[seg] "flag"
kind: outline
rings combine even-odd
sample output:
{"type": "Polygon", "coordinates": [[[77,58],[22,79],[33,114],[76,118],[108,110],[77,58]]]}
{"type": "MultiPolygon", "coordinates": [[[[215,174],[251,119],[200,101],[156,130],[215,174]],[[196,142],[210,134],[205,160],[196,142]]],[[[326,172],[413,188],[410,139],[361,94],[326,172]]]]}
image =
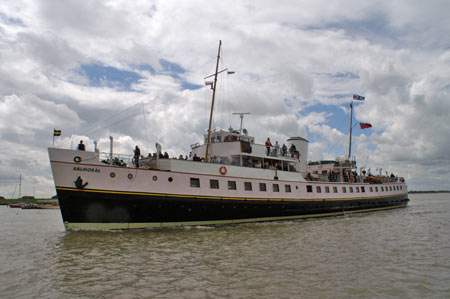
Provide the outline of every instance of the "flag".
{"type": "Polygon", "coordinates": [[[211,81],[206,81],[205,84],[205,86],[209,86],[208,85],[212,86],[213,84],[213,82],[211,81]]]}
{"type": "Polygon", "coordinates": [[[354,94],[353,96],[353,100],[359,100],[363,101],[365,98],[365,97],[358,95],[354,94]]]}
{"type": "Polygon", "coordinates": [[[61,130],[58,130],[54,129],[54,136],[61,136],[61,130]]]}
{"type": "Polygon", "coordinates": [[[234,71],[227,71],[227,74],[234,74],[236,72],[234,71]]]}
{"type": "Polygon", "coordinates": [[[363,129],[370,128],[373,126],[369,123],[360,123],[360,128],[363,129]]]}

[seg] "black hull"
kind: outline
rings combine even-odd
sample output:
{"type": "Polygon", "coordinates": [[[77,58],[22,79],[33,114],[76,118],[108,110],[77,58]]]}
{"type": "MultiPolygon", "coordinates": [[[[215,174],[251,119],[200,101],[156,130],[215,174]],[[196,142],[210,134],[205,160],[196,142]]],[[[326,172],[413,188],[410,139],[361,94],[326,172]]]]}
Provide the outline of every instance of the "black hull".
{"type": "Polygon", "coordinates": [[[280,220],[337,215],[354,212],[362,212],[403,207],[407,205],[408,199],[407,194],[368,198],[348,199],[331,199],[290,201],[267,200],[224,199],[217,197],[193,197],[120,192],[112,192],[96,190],[86,190],[63,188],[57,188],[59,203],[64,223],[66,228],[107,229],[119,229],[170,226],[223,224],[234,223],[280,220]]]}

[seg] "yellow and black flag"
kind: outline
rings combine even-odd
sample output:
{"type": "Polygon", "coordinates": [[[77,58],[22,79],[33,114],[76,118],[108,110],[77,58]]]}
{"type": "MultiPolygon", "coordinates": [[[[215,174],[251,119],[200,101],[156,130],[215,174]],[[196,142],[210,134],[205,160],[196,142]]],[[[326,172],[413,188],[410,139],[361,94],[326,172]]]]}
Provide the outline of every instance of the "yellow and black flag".
{"type": "Polygon", "coordinates": [[[61,130],[58,130],[54,129],[54,136],[61,136],[61,130]]]}

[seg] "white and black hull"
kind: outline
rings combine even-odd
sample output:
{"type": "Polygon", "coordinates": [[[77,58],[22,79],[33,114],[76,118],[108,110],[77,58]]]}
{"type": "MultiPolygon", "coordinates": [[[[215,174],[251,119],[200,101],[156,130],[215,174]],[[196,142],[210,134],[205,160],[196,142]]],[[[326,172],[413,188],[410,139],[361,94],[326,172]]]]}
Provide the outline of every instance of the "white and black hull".
{"type": "Polygon", "coordinates": [[[141,169],[114,166],[98,163],[90,163],[89,153],[54,149],[49,149],[50,157],[60,207],[65,227],[69,229],[121,229],[197,225],[208,225],[283,220],[340,215],[349,213],[373,211],[403,207],[407,206],[408,198],[405,184],[395,182],[388,184],[393,190],[374,192],[370,184],[359,184],[282,180],[282,175],[278,174],[281,178],[253,178],[234,176],[232,167],[228,167],[228,174],[203,174],[151,169],[141,169]],[[262,182],[270,186],[275,183],[281,186],[290,185],[290,193],[281,188],[278,192],[266,191],[230,190],[226,188],[215,190],[209,190],[210,179],[218,180],[220,186],[227,186],[227,181],[234,180],[239,187],[248,181],[255,186],[262,182]],[[318,185],[323,190],[331,190],[335,187],[340,190],[344,187],[357,186],[365,191],[360,193],[306,192],[310,185],[314,191],[318,185]],[[208,188],[191,188],[188,181],[193,177],[199,179],[200,185],[208,188]]]}

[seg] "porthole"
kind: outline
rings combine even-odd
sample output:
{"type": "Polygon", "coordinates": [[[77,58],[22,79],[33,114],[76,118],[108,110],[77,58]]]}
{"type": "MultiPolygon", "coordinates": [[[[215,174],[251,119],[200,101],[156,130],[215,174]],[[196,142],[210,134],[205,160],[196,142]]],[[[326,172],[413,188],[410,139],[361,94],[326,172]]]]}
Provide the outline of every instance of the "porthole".
{"type": "Polygon", "coordinates": [[[133,179],[133,174],[129,173],[128,175],[128,179],[131,179],[129,180],[133,179]]]}
{"type": "Polygon", "coordinates": [[[79,163],[81,162],[81,157],[77,156],[76,156],[73,158],[74,162],[79,163]]]}
{"type": "Polygon", "coordinates": [[[152,177],[153,181],[157,181],[158,179],[158,177],[156,175],[152,177]]]}
{"type": "Polygon", "coordinates": [[[116,176],[115,172],[111,172],[110,175],[111,178],[115,178],[116,176]]]}
{"type": "Polygon", "coordinates": [[[172,176],[171,178],[170,176],[168,179],[169,182],[172,182],[173,180],[172,176]]]}

